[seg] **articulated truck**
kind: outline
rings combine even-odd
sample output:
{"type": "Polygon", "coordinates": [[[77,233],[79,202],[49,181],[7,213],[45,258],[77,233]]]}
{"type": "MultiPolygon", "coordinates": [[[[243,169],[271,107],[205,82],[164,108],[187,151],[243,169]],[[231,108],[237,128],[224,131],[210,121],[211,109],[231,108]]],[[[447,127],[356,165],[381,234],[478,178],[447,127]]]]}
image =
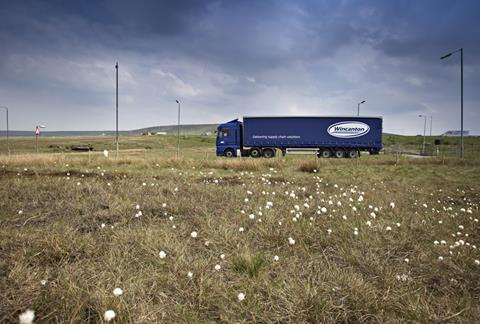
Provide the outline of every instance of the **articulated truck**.
{"type": "Polygon", "coordinates": [[[360,156],[360,152],[364,151],[377,155],[382,148],[382,117],[317,117],[244,117],[243,122],[236,119],[219,125],[217,129],[216,150],[216,156],[235,157],[246,156],[255,157],[273,158],[279,151],[283,154],[315,154],[319,157],[328,158],[332,157],[339,158],[356,158],[360,156]]]}

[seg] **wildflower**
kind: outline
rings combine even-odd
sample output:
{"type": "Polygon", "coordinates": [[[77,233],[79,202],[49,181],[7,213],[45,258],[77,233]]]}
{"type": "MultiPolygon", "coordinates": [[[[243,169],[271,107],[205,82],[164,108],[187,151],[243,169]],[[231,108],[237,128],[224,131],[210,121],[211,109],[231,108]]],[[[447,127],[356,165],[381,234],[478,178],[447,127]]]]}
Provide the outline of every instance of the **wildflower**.
{"type": "Polygon", "coordinates": [[[104,319],[106,322],[110,322],[112,320],[116,317],[116,313],[112,310],[107,310],[104,314],[104,319]]]}
{"type": "Polygon", "coordinates": [[[321,210],[322,213],[326,213],[327,211],[326,207],[322,207],[321,210]]]}
{"type": "Polygon", "coordinates": [[[279,256],[277,255],[275,255],[273,259],[275,260],[273,261],[279,261],[279,256]]]}
{"type": "Polygon", "coordinates": [[[32,324],[35,317],[35,313],[33,310],[27,309],[26,311],[19,315],[19,323],[22,324],[32,324]]]}
{"type": "Polygon", "coordinates": [[[358,234],[358,228],[355,228],[354,231],[354,235],[357,236],[358,234]]]}
{"type": "Polygon", "coordinates": [[[219,264],[216,264],[214,267],[215,270],[218,271],[222,268],[221,267],[219,264]]]}
{"type": "Polygon", "coordinates": [[[371,221],[367,221],[366,224],[367,226],[371,226],[371,221]]]}
{"type": "Polygon", "coordinates": [[[332,232],[332,230],[331,229],[327,229],[328,234],[331,234],[332,232]]]}
{"type": "Polygon", "coordinates": [[[354,205],[352,208],[352,211],[356,212],[357,210],[357,209],[354,205]]]}
{"type": "Polygon", "coordinates": [[[221,254],[220,257],[223,261],[225,258],[225,254],[221,254]]]}
{"type": "Polygon", "coordinates": [[[394,202],[390,202],[390,206],[389,204],[390,208],[394,209],[392,208],[395,208],[395,203],[394,202]]]}
{"type": "Polygon", "coordinates": [[[439,243],[439,241],[435,240],[434,243],[434,245],[438,245],[439,243]]]}
{"type": "Polygon", "coordinates": [[[102,223],[101,226],[102,229],[106,227],[106,224],[102,223]]]}
{"type": "Polygon", "coordinates": [[[387,226],[386,229],[386,231],[390,231],[393,229],[389,226],[387,226]]]}
{"type": "Polygon", "coordinates": [[[120,288],[115,288],[113,291],[114,296],[119,297],[117,296],[121,296],[123,294],[123,290],[120,288]]]}
{"type": "Polygon", "coordinates": [[[191,278],[193,277],[193,274],[190,270],[187,274],[188,277],[191,278]]]}
{"type": "Polygon", "coordinates": [[[196,238],[198,234],[196,231],[192,231],[190,235],[192,238],[196,238]]]}
{"type": "Polygon", "coordinates": [[[163,259],[167,256],[166,252],[164,252],[163,250],[159,252],[159,255],[161,259],[163,259]]]}
{"type": "Polygon", "coordinates": [[[239,232],[244,232],[244,227],[240,227],[239,230],[239,232]]]}
{"type": "Polygon", "coordinates": [[[138,203],[135,207],[135,209],[139,210],[140,209],[140,205],[138,203]]]}
{"type": "Polygon", "coordinates": [[[376,217],[376,215],[373,211],[372,213],[371,211],[370,216],[375,219],[376,217]]]}
{"type": "Polygon", "coordinates": [[[20,210],[19,209],[18,214],[22,214],[23,212],[24,211],[20,210]]]}
{"type": "Polygon", "coordinates": [[[443,261],[445,259],[441,256],[439,256],[438,259],[439,261],[443,261]]]}
{"type": "Polygon", "coordinates": [[[409,263],[409,259],[407,258],[406,258],[403,260],[407,263],[409,263]]]}
{"type": "Polygon", "coordinates": [[[47,280],[44,279],[40,281],[41,285],[45,286],[47,284],[47,280]]]}
{"type": "Polygon", "coordinates": [[[290,238],[289,236],[288,241],[290,245],[294,245],[296,243],[294,239],[291,237],[290,238]]]}
{"type": "Polygon", "coordinates": [[[238,299],[239,301],[243,301],[245,298],[245,294],[243,293],[239,293],[238,295],[238,299]]]}
{"type": "Polygon", "coordinates": [[[480,260],[475,259],[477,260],[474,261],[475,265],[478,265],[476,266],[480,265],[480,260]]]}
{"type": "Polygon", "coordinates": [[[255,215],[254,214],[250,214],[249,217],[249,219],[253,220],[255,217],[255,215]]]}

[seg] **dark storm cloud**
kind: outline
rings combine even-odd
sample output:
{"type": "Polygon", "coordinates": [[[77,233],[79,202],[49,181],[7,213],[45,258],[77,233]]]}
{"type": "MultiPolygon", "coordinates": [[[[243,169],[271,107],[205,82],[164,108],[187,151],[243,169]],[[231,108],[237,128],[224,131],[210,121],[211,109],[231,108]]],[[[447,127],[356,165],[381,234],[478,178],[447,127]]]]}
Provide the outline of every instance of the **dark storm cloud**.
{"type": "MultiPolygon", "coordinates": [[[[173,98],[181,98],[192,111],[205,111],[201,116],[186,109],[184,117],[189,122],[216,122],[246,114],[350,114],[357,101],[368,97],[365,107],[372,114],[383,115],[390,131],[411,132],[411,122],[404,119],[419,113],[435,114],[439,128],[456,128],[451,112],[458,99],[452,89],[458,82],[458,56],[440,62],[439,55],[459,47],[465,47],[466,81],[466,101],[470,106],[470,120],[477,121],[479,117],[474,107],[480,98],[473,86],[479,82],[480,26],[475,16],[480,10],[480,2],[476,1],[285,1],[59,1],[11,1],[0,4],[0,101],[12,102],[23,115],[15,118],[19,128],[25,128],[39,118],[48,118],[52,127],[82,129],[83,116],[78,118],[79,123],[63,123],[62,114],[66,112],[80,116],[81,112],[97,112],[96,124],[89,123],[87,128],[109,128],[112,100],[112,66],[119,59],[121,70],[121,105],[126,107],[124,128],[148,126],[152,123],[171,123],[174,114],[168,108],[157,118],[159,107],[168,107],[173,98]]],[[[480,130],[472,121],[471,129],[480,130]]]]}

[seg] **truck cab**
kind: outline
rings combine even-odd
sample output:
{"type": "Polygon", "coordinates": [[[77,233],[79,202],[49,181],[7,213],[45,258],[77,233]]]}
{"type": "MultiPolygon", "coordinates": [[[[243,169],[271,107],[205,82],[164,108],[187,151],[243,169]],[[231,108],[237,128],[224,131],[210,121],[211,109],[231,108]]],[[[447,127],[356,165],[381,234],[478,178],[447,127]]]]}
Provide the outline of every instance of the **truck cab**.
{"type": "Polygon", "coordinates": [[[232,157],[241,155],[242,133],[242,123],[237,119],[221,124],[217,127],[216,151],[216,155],[221,156],[232,157]]]}

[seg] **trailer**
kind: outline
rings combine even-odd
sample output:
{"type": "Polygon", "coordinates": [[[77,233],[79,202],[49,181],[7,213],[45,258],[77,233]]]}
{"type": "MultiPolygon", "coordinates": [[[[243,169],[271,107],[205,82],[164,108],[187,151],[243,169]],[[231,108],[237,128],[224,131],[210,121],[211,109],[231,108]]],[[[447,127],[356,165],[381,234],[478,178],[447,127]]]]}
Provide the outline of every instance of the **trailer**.
{"type": "Polygon", "coordinates": [[[331,157],[342,158],[357,158],[362,151],[377,155],[382,148],[382,117],[322,116],[313,117],[244,117],[243,122],[236,119],[219,125],[217,129],[216,150],[216,156],[234,157],[247,156],[255,158],[261,157],[272,158],[280,151],[283,155],[290,154],[315,154],[319,157],[327,158],[331,157]]]}

